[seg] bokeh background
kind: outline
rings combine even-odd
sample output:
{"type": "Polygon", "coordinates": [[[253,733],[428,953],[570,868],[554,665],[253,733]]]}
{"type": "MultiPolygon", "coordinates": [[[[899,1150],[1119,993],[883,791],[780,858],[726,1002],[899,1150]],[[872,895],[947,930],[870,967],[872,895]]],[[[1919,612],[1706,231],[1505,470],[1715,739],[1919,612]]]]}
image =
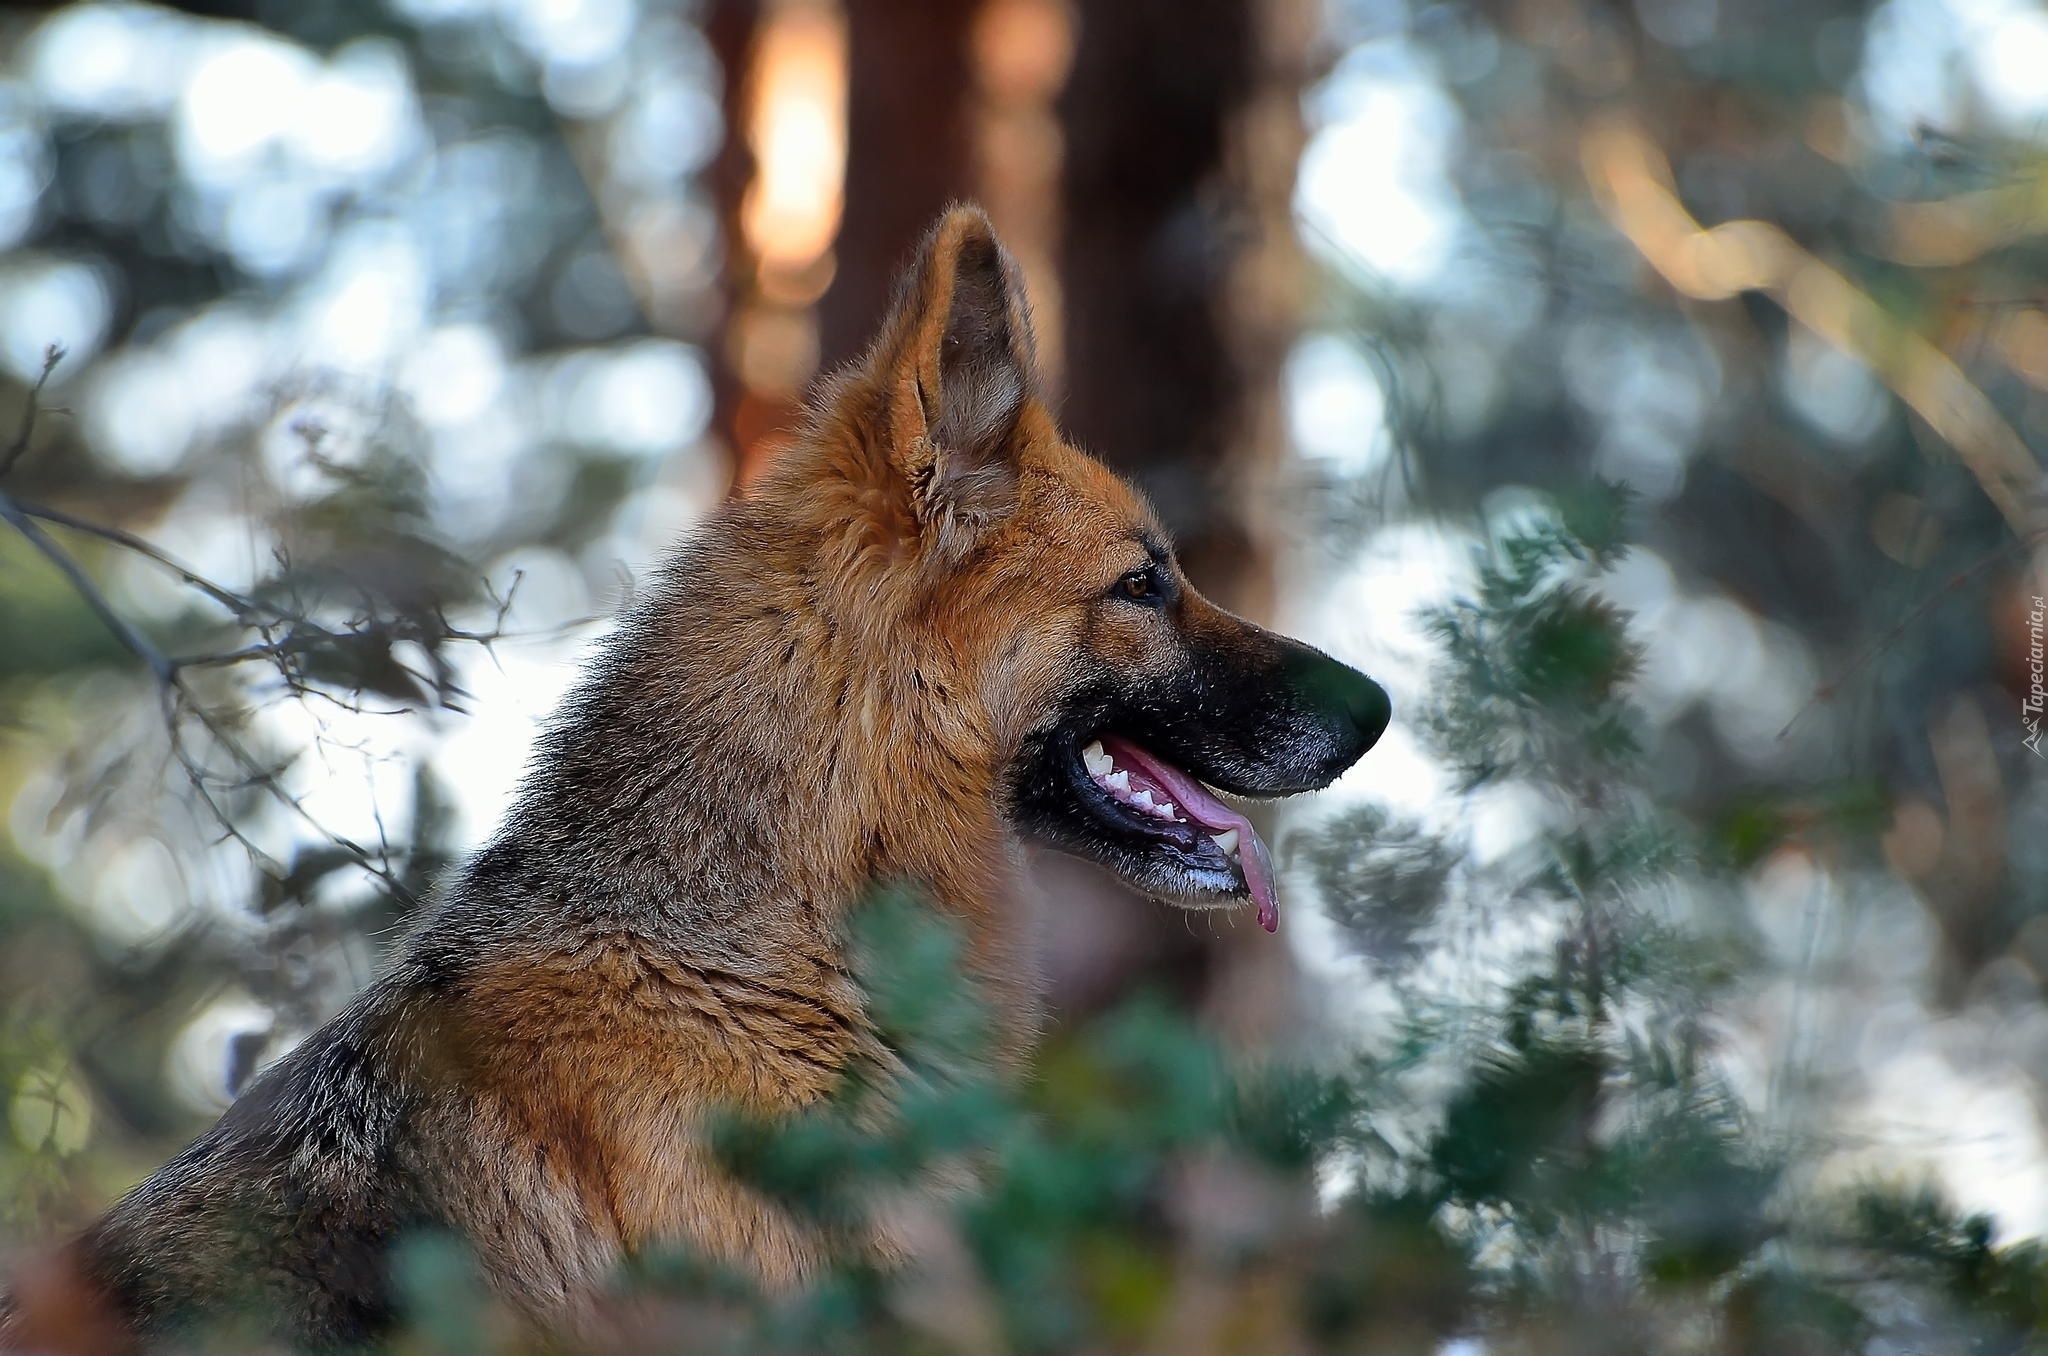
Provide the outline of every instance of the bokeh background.
{"type": "MultiPolygon", "coordinates": [[[[1518,516],[1602,477],[1631,487],[1630,549],[1598,584],[1634,620],[1644,785],[1708,844],[1718,870],[1667,889],[1659,907],[1723,949],[1711,1055],[1757,1135],[1798,1146],[1804,1182],[1924,1181],[2016,1241],[2048,1229],[2048,771],[2026,725],[2035,596],[2048,593],[2048,12],[2024,0],[1512,0],[206,0],[184,5],[92,1],[0,7],[0,1224],[15,1239],[83,1219],[205,1124],[249,1075],[358,991],[438,870],[490,830],[545,713],[664,546],[774,455],[812,378],[857,354],[912,243],[948,200],[981,200],[1028,272],[1048,383],[1070,434],[1145,486],[1211,596],[1311,639],[1388,682],[1398,719],[1378,751],[1294,826],[1364,806],[1455,850],[1420,873],[1440,894],[1557,828],[1558,802],[1512,777],[1472,787],[1401,714],[1426,706],[1435,679],[1423,608],[1480,586],[1472,550],[1518,516]]],[[[1386,1042],[1407,1004],[1485,993],[1555,922],[1496,910],[1456,945],[1418,944],[1429,900],[1329,910],[1297,851],[1281,939],[1120,899],[1084,870],[1049,862],[1054,1020],[1077,1023],[1140,986],[1167,993],[1237,1048],[1386,1042]]]]}

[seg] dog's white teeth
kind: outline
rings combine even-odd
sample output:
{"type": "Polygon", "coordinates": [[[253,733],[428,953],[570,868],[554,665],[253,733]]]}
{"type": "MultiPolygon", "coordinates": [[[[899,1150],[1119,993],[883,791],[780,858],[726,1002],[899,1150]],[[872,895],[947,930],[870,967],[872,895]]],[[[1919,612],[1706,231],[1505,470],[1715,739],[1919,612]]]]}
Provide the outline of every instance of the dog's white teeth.
{"type": "Polygon", "coordinates": [[[1154,813],[1164,819],[1179,819],[1176,808],[1171,801],[1162,801],[1155,808],[1154,813]]]}
{"type": "Polygon", "coordinates": [[[1129,784],[1129,774],[1124,771],[1117,771],[1101,778],[1104,785],[1113,792],[1122,795],[1128,795],[1130,789],[1129,784]]]}
{"type": "Polygon", "coordinates": [[[1114,766],[1113,760],[1106,754],[1100,741],[1094,741],[1082,750],[1082,758],[1085,768],[1091,776],[1102,777],[1110,773],[1114,766]]]}
{"type": "Polygon", "coordinates": [[[1213,841],[1229,856],[1234,858],[1238,855],[1240,836],[1239,830],[1231,829],[1221,834],[1212,835],[1213,841]]]}
{"type": "Polygon", "coordinates": [[[1129,802],[1135,807],[1149,812],[1154,809],[1154,804],[1150,790],[1140,790],[1129,802]]]}

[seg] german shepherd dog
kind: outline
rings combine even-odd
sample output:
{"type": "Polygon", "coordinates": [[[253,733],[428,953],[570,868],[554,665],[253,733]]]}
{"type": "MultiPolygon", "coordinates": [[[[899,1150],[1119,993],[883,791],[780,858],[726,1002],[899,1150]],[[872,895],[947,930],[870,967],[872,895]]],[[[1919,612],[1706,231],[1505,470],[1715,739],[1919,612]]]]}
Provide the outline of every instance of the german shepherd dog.
{"type": "Polygon", "coordinates": [[[868,355],[818,389],[802,436],[757,485],[710,516],[609,640],[544,739],[506,823],[440,890],[379,982],[260,1077],[213,1129],[132,1191],[64,1252],[63,1283],[22,1287],[15,1338],[24,1348],[141,1343],[217,1313],[255,1314],[288,1339],[329,1347],[370,1339],[393,1320],[386,1274],[393,1242],[422,1228],[454,1234],[507,1305],[544,1326],[575,1328],[620,1260],[664,1242],[748,1271],[770,1286],[798,1286],[847,1246],[890,1257],[890,1239],[825,1240],[722,1171],[705,1146],[705,1117],[721,1107],[774,1116],[816,1101],[877,1044],[842,951],[842,915],[880,882],[910,882],[963,929],[969,968],[994,997],[1004,1059],[1025,1054],[1037,1023],[1022,904],[1026,839],[1095,861],[1146,893],[1195,910],[1251,905],[1268,931],[1277,923],[1273,869],[1264,843],[1230,801],[1321,789],[1371,747],[1390,718],[1386,693],[1360,672],[1216,608],[1185,582],[1160,523],[1125,482],[1063,440],[1034,389],[1032,334],[1016,268],[977,209],[949,211],[924,242],[868,355]],[[79,1326],[84,1313],[112,1315],[117,1328],[79,1326]]]}

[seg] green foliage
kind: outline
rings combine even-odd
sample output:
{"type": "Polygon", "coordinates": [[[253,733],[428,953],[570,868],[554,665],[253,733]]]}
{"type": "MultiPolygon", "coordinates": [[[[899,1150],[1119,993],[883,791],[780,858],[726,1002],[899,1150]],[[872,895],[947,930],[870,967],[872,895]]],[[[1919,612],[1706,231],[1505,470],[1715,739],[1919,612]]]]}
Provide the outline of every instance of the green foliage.
{"type": "MultiPolygon", "coordinates": [[[[878,898],[853,917],[848,951],[869,1001],[870,1041],[833,1096],[793,1117],[718,1117],[710,1145],[727,1169],[838,1247],[841,1264],[798,1292],[768,1292],[704,1259],[670,1251],[635,1258],[620,1282],[617,1321],[635,1348],[749,1353],[1150,1350],[1434,1352],[1452,1336],[1504,1353],[2020,1352],[2048,1347],[2048,1259],[2036,1245],[1999,1249],[1983,1218],[1959,1218],[1939,1199],[1872,1188],[1847,1200],[1815,1192],[1801,1146],[1766,1132],[1722,1079],[1710,1030],[1742,958],[1689,928],[1671,901],[1819,823],[1871,825],[1868,793],[1753,802],[1698,834],[1644,791],[1628,688],[1639,651],[1596,583],[1620,553],[1626,496],[1598,485],[1577,500],[1499,525],[1480,556],[1473,590],[1429,616],[1441,654],[1421,727],[1467,785],[1517,789],[1532,807],[1522,848],[1481,860],[1460,840],[1371,804],[1341,811],[1288,845],[1342,937],[1400,1004],[1398,1021],[1344,1041],[1318,1063],[1236,1064],[1189,1018],[1146,994],[1048,1040],[1025,1070],[1008,1065],[957,930],[907,893],[878,898]]],[[[73,1142],[74,1056],[48,1008],[10,1012],[0,1059],[17,1140],[5,1185],[31,1209],[53,1209],[73,1142]]],[[[530,1339],[492,1298],[456,1240],[422,1235],[395,1257],[402,1351],[461,1353],[525,1349],[530,1339]]],[[[307,851],[269,881],[266,908],[279,909],[351,863],[347,853],[307,851]]],[[[415,785],[419,880],[446,818],[432,778],[415,785]]],[[[26,881],[0,922],[9,935],[59,920],[26,881]]],[[[349,493],[404,494],[351,479],[349,493]]]]}
{"type": "MultiPolygon", "coordinates": [[[[972,1304],[1020,1351],[1068,1350],[1098,1334],[1135,1335],[1160,1322],[1175,1276],[1152,1231],[1180,1159],[1227,1143],[1262,1171],[1307,1165],[1335,1119],[1337,1089],[1298,1074],[1237,1085],[1226,1077],[1220,1052],[1182,1017],[1156,1002],[1138,1001],[1050,1046],[1026,1086],[1000,1076],[984,1008],[962,968],[957,932],[906,895],[869,904],[854,920],[853,951],[869,994],[880,1047],[826,1103],[790,1120],[724,1120],[713,1139],[726,1166],[806,1220],[849,1243],[889,1236],[898,1211],[946,1213],[934,1226],[973,1263],[972,1304]]],[[[859,1262],[800,1300],[779,1302],[682,1259],[668,1258],[655,1271],[685,1289],[711,1284],[728,1300],[741,1294],[753,1315],[749,1350],[903,1349],[898,1285],[859,1262]]]]}
{"type": "Polygon", "coordinates": [[[1302,860],[1323,904],[1348,937],[1369,955],[1391,957],[1412,953],[1421,943],[1418,935],[1450,888],[1463,854],[1415,822],[1397,818],[1382,806],[1366,805],[1342,811],[1321,833],[1289,841],[1290,854],[1302,860]]]}
{"type": "MultiPolygon", "coordinates": [[[[1578,520],[1563,511],[1503,530],[1473,595],[1441,614],[1440,708],[1504,722],[1481,731],[1463,718],[1435,723],[1442,754],[1534,790],[1549,809],[1531,851],[1490,862],[1376,806],[1340,813],[1293,846],[1344,934],[1402,997],[1405,1015],[1389,1039],[1322,1063],[1236,1067],[1182,1015],[1143,996],[1047,1045],[1023,1079],[1005,1075],[956,930],[905,894],[877,900],[855,917],[851,949],[872,1004],[876,1046],[833,1098],[792,1119],[722,1121],[714,1142],[727,1167],[847,1247],[847,1264],[799,1295],[770,1295],[684,1256],[641,1259],[634,1285],[661,1316],[650,1343],[737,1352],[1186,1350],[1192,1304],[1206,1350],[1431,1352],[1452,1335],[1479,1340],[1487,1352],[1656,1353],[2020,1352],[2048,1332],[2048,1264],[2038,1247],[1996,1248],[1985,1220],[1956,1218],[1937,1198],[1873,1190],[1846,1200],[1813,1193],[1798,1148],[1764,1132],[1719,1076],[1708,1020],[1735,967],[1659,907],[1674,882],[1705,870],[1687,831],[1636,791],[1625,745],[1565,756],[1588,722],[1627,724],[1625,623],[1592,592],[1592,575],[1616,557],[1609,512],[1578,520]],[[901,1248],[910,1265],[879,1265],[863,1244],[880,1237],[901,1248]],[[1480,991],[1432,986],[1448,970],[1491,976],[1480,991]],[[1472,936],[1520,935],[1474,950],[1472,936]]],[[[448,1345],[446,1315],[422,1311],[419,1329],[436,1350],[448,1345]]],[[[415,1286],[416,1303],[465,1288],[446,1280],[415,1286]]]]}
{"type": "Polygon", "coordinates": [[[1428,629],[1443,651],[1437,697],[1421,719],[1469,789],[1503,778],[1528,775],[1591,776],[1626,762],[1638,752],[1633,720],[1621,692],[1641,659],[1616,608],[1584,587],[1573,568],[1581,563],[1606,564],[1617,554],[1615,533],[1626,512],[1626,491],[1599,483],[1576,510],[1505,532],[1477,556],[1477,586],[1472,595],[1426,613],[1428,629]]]}

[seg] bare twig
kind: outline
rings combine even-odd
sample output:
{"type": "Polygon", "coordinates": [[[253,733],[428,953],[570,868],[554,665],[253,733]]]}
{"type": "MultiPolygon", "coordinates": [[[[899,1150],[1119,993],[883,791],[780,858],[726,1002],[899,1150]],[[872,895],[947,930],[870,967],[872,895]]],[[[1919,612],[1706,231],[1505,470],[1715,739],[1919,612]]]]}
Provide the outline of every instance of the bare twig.
{"type": "MultiPolygon", "coordinates": [[[[145,664],[161,688],[164,717],[174,759],[225,838],[240,845],[269,872],[282,872],[280,863],[246,835],[214,789],[259,790],[409,906],[415,898],[391,866],[387,848],[379,855],[321,823],[280,779],[285,768],[267,766],[188,689],[182,676],[190,669],[265,660],[276,664],[288,691],[300,699],[320,698],[354,714],[406,714],[411,708],[372,710],[324,689],[299,669],[298,658],[326,647],[372,638],[425,641],[457,640],[491,649],[498,641],[560,634],[582,622],[522,634],[502,629],[520,578],[501,596],[489,589],[497,607],[492,629],[480,631],[459,628],[441,616],[438,632],[362,616],[335,630],[271,604],[260,603],[208,581],[147,542],[128,533],[23,502],[0,491],[0,516],[56,567],[120,645],[145,664]],[[284,635],[233,650],[173,659],[117,612],[78,561],[41,529],[38,519],[55,522],[131,550],[176,573],[182,580],[233,611],[245,623],[271,637],[275,626],[285,626],[284,635]],[[204,765],[185,743],[182,728],[187,719],[197,725],[235,764],[239,775],[232,781],[204,765]]],[[[427,686],[443,686],[405,666],[404,671],[427,686]]]]}
{"type": "MultiPolygon", "coordinates": [[[[236,842],[266,873],[281,877],[288,869],[248,834],[226,796],[254,792],[272,802],[406,905],[414,900],[393,864],[393,848],[379,807],[375,814],[379,842],[372,849],[324,825],[284,780],[297,758],[274,763],[262,757],[189,687],[186,675],[199,669],[232,669],[247,662],[273,666],[285,692],[302,703],[318,700],[352,714],[404,714],[412,708],[374,709],[363,704],[364,687],[317,677],[304,667],[309,655],[367,645],[389,649],[405,641],[436,650],[445,642],[472,643],[493,654],[497,640],[560,634],[578,623],[521,634],[504,629],[522,577],[518,572],[502,595],[486,580],[483,587],[496,612],[488,629],[459,628],[442,612],[426,617],[378,617],[375,599],[365,598],[360,612],[339,621],[317,621],[297,590],[298,576],[280,545],[274,554],[285,595],[281,602],[259,598],[209,579],[154,544],[130,532],[0,491],[0,521],[11,527],[58,571],[113,638],[148,669],[156,683],[172,761],[225,842],[236,842]],[[77,558],[44,527],[45,523],[118,548],[152,563],[218,605],[259,640],[215,652],[173,657],[117,610],[77,558]],[[194,749],[195,735],[204,735],[205,749],[194,749]]],[[[30,397],[17,437],[0,455],[0,475],[24,455],[33,436],[40,392],[62,353],[53,347],[30,397]]],[[[438,660],[430,674],[391,656],[395,668],[446,703],[461,693],[438,660]]],[[[322,732],[314,740],[324,759],[328,724],[316,714],[322,732]]]]}
{"type": "Polygon", "coordinates": [[[9,497],[0,493],[0,520],[5,520],[61,572],[114,638],[147,666],[160,687],[171,749],[190,783],[224,833],[245,847],[260,861],[274,866],[274,860],[253,843],[212,793],[210,783],[219,780],[194,757],[183,741],[182,720],[189,716],[243,770],[247,786],[261,790],[321,838],[348,853],[360,868],[383,882],[400,900],[411,903],[412,895],[388,866],[378,862],[360,845],[322,825],[279,780],[278,771],[267,767],[189,692],[176,666],[158,647],[115,610],[86,571],[9,497]]]}
{"type": "Polygon", "coordinates": [[[16,436],[4,450],[0,450],[0,477],[4,477],[28,450],[33,437],[36,421],[41,407],[40,398],[52,374],[66,354],[62,345],[53,344],[46,348],[41,371],[29,390],[16,436]]]}
{"type": "Polygon", "coordinates": [[[1778,741],[1786,739],[1798,722],[1819,705],[1832,700],[1848,682],[1872,662],[1893,647],[1916,622],[1970,581],[1996,565],[2037,544],[2048,542],[2048,532],[2007,542],[1976,562],[1953,573],[1936,589],[1907,612],[1890,628],[1833,678],[1819,685],[1775,736],[1778,741]]]}
{"type": "Polygon", "coordinates": [[[213,794],[211,784],[219,779],[198,761],[184,743],[181,723],[189,716],[240,767],[247,779],[244,785],[262,790],[321,838],[348,853],[360,868],[379,879],[402,900],[410,902],[412,896],[389,867],[374,860],[360,845],[322,825],[280,781],[277,770],[266,767],[185,686],[177,666],[156,645],[116,611],[87,572],[10,497],[0,493],[0,516],[57,568],[121,646],[145,664],[159,685],[172,752],[190,783],[224,833],[245,847],[260,861],[274,866],[274,860],[251,841],[213,794]]]}
{"type": "Polygon", "coordinates": [[[175,683],[177,669],[158,648],[115,611],[83,568],[7,495],[0,494],[0,517],[17,531],[64,575],[81,598],[122,646],[146,663],[160,683],[175,683]]]}
{"type": "Polygon", "coordinates": [[[124,530],[77,517],[67,512],[25,500],[13,499],[14,506],[25,516],[60,526],[119,546],[156,564],[231,612],[246,625],[257,626],[256,618],[267,615],[278,622],[302,620],[286,608],[249,597],[210,581],[146,540],[124,530]]]}

